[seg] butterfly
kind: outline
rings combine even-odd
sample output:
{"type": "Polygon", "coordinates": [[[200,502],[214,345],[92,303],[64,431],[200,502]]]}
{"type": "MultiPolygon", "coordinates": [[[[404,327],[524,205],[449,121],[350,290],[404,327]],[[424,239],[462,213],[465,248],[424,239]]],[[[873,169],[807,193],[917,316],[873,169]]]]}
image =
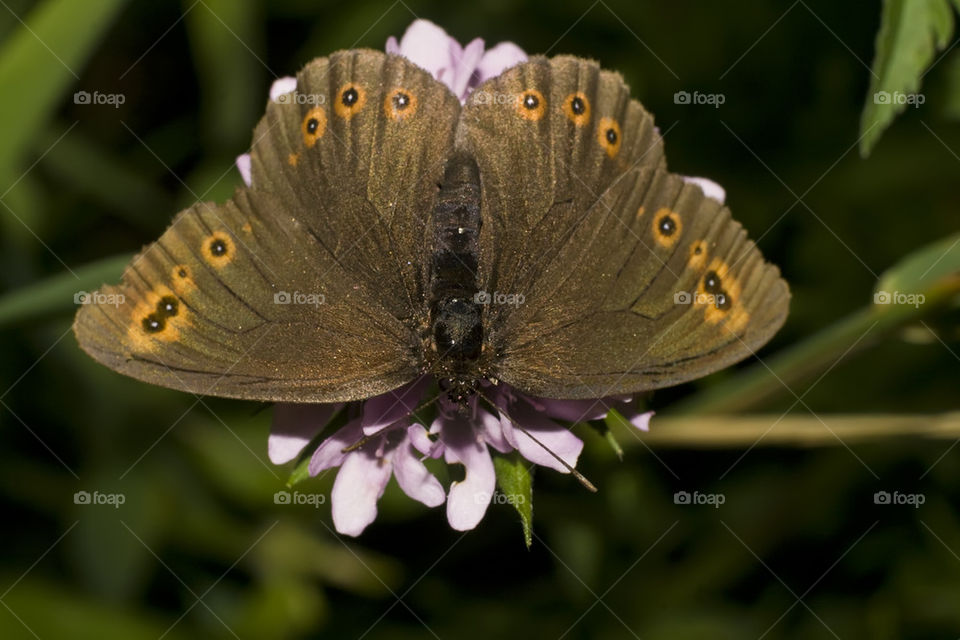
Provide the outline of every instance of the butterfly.
{"type": "Polygon", "coordinates": [[[102,289],[124,303],[82,306],[73,325],[80,347],[102,364],[138,380],[194,393],[275,402],[337,402],[367,399],[431,374],[451,399],[463,402],[482,384],[502,383],[534,396],[561,399],[593,398],[651,390],[699,378],[741,360],[766,343],[785,322],[790,293],[776,266],[767,263],[725,206],[667,169],[662,139],[651,117],[618,75],[576,56],[534,57],[479,86],[464,105],[442,83],[401,56],[352,49],[312,61],[299,74],[295,91],[270,102],[253,134],[250,182],[225,203],[199,203],[179,213],[164,234],[131,262],[118,285],[102,289]]]}

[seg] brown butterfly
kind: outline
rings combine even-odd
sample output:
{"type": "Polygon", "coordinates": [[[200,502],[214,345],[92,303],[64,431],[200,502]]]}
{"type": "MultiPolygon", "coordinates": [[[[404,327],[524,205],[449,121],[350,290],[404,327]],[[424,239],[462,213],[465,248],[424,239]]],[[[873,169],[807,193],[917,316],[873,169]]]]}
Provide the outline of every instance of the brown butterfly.
{"type": "Polygon", "coordinates": [[[82,349],[107,366],[137,379],[189,392],[267,401],[326,402],[358,400],[387,392],[428,373],[455,399],[467,398],[482,380],[501,381],[531,395],[561,399],[592,398],[643,391],[693,380],[739,361],[768,341],[783,323],[788,310],[789,289],[723,205],[667,169],[661,139],[650,114],[631,96],[620,76],[578,57],[532,58],[480,86],[465,106],[440,82],[402,57],[353,49],[311,62],[298,74],[296,92],[270,103],[252,139],[252,186],[240,188],[228,203],[200,203],[180,213],[165,233],[130,263],[120,285],[102,290],[124,296],[120,306],[86,305],[78,312],[74,329],[82,349]]]}

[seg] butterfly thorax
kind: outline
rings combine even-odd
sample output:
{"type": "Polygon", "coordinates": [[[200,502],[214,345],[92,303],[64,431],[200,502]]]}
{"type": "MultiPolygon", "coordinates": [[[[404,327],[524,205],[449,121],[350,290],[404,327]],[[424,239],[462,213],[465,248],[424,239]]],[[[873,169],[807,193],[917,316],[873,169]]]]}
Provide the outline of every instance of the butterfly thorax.
{"type": "Polygon", "coordinates": [[[480,188],[478,168],[473,158],[466,154],[456,154],[448,161],[432,216],[433,245],[430,261],[429,294],[430,298],[430,338],[434,373],[455,401],[470,394],[479,376],[478,365],[483,343],[482,310],[478,295],[477,272],[480,223],[480,188]]]}

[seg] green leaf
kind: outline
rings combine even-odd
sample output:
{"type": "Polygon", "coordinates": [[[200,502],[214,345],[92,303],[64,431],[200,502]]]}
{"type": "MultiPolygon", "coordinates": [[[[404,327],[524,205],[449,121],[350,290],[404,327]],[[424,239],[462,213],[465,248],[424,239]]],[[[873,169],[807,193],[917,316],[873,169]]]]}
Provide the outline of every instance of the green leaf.
{"type": "MultiPolygon", "coordinates": [[[[873,63],[871,83],[861,118],[861,156],[867,157],[885,130],[908,105],[922,103],[922,96],[917,94],[925,71],[934,60],[935,55],[947,45],[953,34],[954,18],[950,0],[885,0],[880,27],[876,39],[876,51],[873,63]]],[[[960,0],[952,1],[960,10],[960,0]]]]}
{"type": "Polygon", "coordinates": [[[0,148],[0,176],[7,184],[15,178],[12,174],[26,152],[41,138],[40,133],[61,100],[78,79],[83,65],[126,0],[92,0],[81,2],[74,0],[46,0],[33,9],[16,31],[0,46],[0,96],[0,122],[4,123],[4,143],[0,148]]]}
{"type": "Polygon", "coordinates": [[[878,281],[876,293],[923,293],[952,283],[955,288],[957,279],[960,279],[960,232],[930,244],[908,255],[882,274],[878,281]]]}
{"type": "Polygon", "coordinates": [[[104,259],[77,269],[71,273],[63,272],[0,296],[0,328],[33,320],[55,313],[63,313],[75,309],[75,295],[82,292],[91,292],[97,289],[105,282],[118,282],[124,267],[131,259],[131,255],[122,255],[104,259]]]}
{"type": "Polygon", "coordinates": [[[508,455],[495,455],[494,464],[499,488],[509,503],[513,505],[520,516],[526,546],[530,549],[532,542],[533,503],[532,487],[533,483],[532,474],[525,461],[515,451],[508,455]]]}
{"type": "Polygon", "coordinates": [[[602,423],[592,422],[591,425],[594,425],[601,433],[619,459],[623,461],[623,449],[613,434],[612,427],[615,425],[628,428],[633,428],[627,419],[619,412],[616,409],[610,408],[602,423]]]}

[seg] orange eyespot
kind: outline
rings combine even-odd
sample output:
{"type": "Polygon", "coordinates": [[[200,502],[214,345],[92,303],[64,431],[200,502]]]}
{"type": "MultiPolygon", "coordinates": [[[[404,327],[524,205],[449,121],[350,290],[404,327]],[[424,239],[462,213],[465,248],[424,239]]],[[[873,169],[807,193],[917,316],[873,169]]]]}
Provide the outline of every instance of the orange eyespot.
{"type": "Polygon", "coordinates": [[[203,241],[202,254],[205,260],[210,264],[218,267],[226,265],[233,259],[235,252],[235,247],[232,238],[221,230],[213,233],[203,241]]]}
{"type": "Polygon", "coordinates": [[[312,148],[319,139],[324,135],[327,119],[325,112],[321,107],[317,106],[309,110],[303,119],[301,127],[304,143],[308,148],[312,148]]]}
{"type": "Polygon", "coordinates": [[[589,122],[591,111],[590,102],[586,95],[582,92],[571,93],[564,101],[562,108],[566,116],[577,126],[583,126],[589,122]]]}
{"type": "Polygon", "coordinates": [[[736,278],[732,276],[728,265],[716,257],[710,262],[706,271],[700,279],[698,285],[698,302],[704,306],[704,319],[711,324],[717,324],[725,320],[729,329],[735,332],[740,331],[747,323],[749,315],[738,302],[741,291],[740,285],[736,278]]]}
{"type": "MultiPolygon", "coordinates": [[[[156,347],[158,341],[169,342],[178,339],[181,327],[189,325],[186,309],[177,295],[165,286],[161,285],[145,294],[132,311],[131,324],[128,329],[128,338],[137,351],[149,351],[156,347]]],[[[174,268],[174,280],[190,276],[180,276],[180,270],[186,271],[185,267],[179,265],[174,268]]]]}
{"type": "Polygon", "coordinates": [[[609,157],[612,158],[616,156],[620,149],[622,141],[622,137],[619,123],[610,118],[604,117],[599,122],[597,130],[597,137],[598,141],[609,157]]]}
{"type": "Polygon", "coordinates": [[[337,115],[343,118],[348,119],[360,111],[364,107],[366,100],[366,92],[362,87],[354,83],[348,83],[340,88],[336,95],[334,102],[334,110],[337,115]]]}
{"type": "Polygon", "coordinates": [[[537,121],[541,119],[546,111],[546,100],[541,92],[534,89],[528,89],[522,93],[517,97],[516,108],[517,113],[523,118],[532,121],[537,121]]]}
{"type": "Polygon", "coordinates": [[[688,267],[694,270],[698,270],[702,269],[706,262],[708,256],[707,251],[707,246],[705,242],[701,240],[691,244],[689,251],[688,267]]]}
{"type": "Polygon", "coordinates": [[[654,239],[662,246],[666,248],[670,248],[674,246],[682,235],[682,223],[681,219],[677,213],[665,207],[658,210],[654,216],[651,224],[654,239]]]}
{"type": "Polygon", "coordinates": [[[395,121],[401,121],[414,115],[417,110],[417,98],[414,93],[404,88],[395,88],[386,95],[384,102],[384,111],[387,116],[395,121]]]}

